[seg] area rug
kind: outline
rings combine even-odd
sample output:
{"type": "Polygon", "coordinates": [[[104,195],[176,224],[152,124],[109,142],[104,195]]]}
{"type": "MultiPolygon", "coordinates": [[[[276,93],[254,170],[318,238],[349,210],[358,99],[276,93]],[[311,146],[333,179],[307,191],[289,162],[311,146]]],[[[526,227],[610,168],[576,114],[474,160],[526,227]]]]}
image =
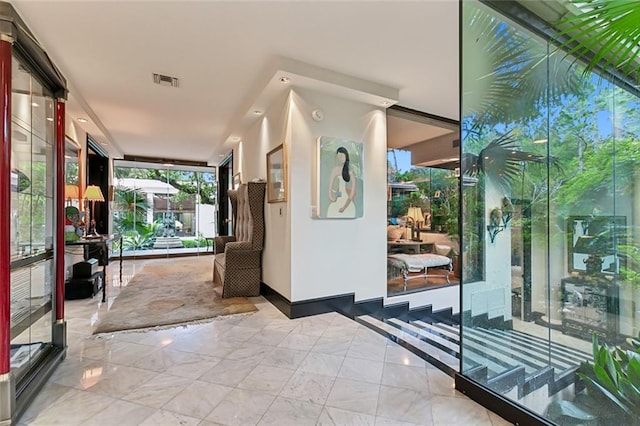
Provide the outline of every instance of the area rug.
{"type": "Polygon", "coordinates": [[[256,307],[248,299],[241,297],[222,299],[220,292],[214,289],[212,279],[213,258],[209,256],[202,257],[164,259],[147,262],[141,271],[136,274],[120,292],[110,309],[99,321],[93,334],[176,325],[215,318],[220,316],[257,311],[256,307]]]}

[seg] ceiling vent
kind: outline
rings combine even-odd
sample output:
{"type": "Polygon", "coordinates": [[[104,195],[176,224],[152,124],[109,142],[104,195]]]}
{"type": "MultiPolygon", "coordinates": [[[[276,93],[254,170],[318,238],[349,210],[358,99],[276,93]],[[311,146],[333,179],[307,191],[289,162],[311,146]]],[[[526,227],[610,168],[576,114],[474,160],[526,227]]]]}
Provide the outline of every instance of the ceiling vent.
{"type": "Polygon", "coordinates": [[[153,74],[153,79],[154,83],[163,86],[179,88],[179,82],[178,78],[173,77],[165,75],[154,73],[153,74]]]}
{"type": "Polygon", "coordinates": [[[456,139],[452,141],[452,147],[454,148],[458,148],[460,145],[460,139],[456,139]]]}

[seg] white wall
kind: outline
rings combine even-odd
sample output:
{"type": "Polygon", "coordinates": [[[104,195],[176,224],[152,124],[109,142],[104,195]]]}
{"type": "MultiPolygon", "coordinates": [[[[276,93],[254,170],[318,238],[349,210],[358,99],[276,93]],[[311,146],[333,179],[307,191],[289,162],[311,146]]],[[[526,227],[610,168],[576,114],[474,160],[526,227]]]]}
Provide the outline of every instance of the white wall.
{"type": "Polygon", "coordinates": [[[356,300],[384,297],[386,293],[386,117],[384,109],[307,90],[298,89],[291,95],[291,142],[289,146],[289,183],[291,227],[291,301],[297,301],[350,293],[355,293],[356,300]],[[316,143],[319,136],[330,136],[363,142],[364,171],[363,190],[364,213],[362,218],[350,220],[313,219],[311,210],[314,190],[316,143]],[[324,112],[324,119],[320,122],[312,120],[311,111],[317,108],[324,112]]]}
{"type": "MultiPolygon", "coordinates": [[[[463,310],[471,310],[472,317],[487,313],[489,318],[504,316],[505,321],[512,318],[511,304],[511,241],[510,226],[495,236],[494,243],[490,240],[488,231],[485,235],[484,246],[484,259],[485,281],[464,284],[463,298],[462,302],[463,310]]],[[[504,192],[494,184],[487,180],[485,192],[485,223],[490,223],[489,216],[491,211],[495,208],[501,208],[504,192]]]]}
{"type": "MultiPolygon", "coordinates": [[[[243,182],[248,182],[256,178],[266,179],[266,153],[282,143],[290,145],[290,97],[288,93],[277,99],[257,121],[254,125],[249,128],[243,136],[243,140],[234,147],[234,172],[241,171],[243,182]]],[[[291,197],[284,203],[265,203],[265,246],[263,252],[263,262],[262,281],[291,301],[291,226],[289,210],[291,197]]],[[[288,194],[291,196],[291,187],[288,194]]]]}

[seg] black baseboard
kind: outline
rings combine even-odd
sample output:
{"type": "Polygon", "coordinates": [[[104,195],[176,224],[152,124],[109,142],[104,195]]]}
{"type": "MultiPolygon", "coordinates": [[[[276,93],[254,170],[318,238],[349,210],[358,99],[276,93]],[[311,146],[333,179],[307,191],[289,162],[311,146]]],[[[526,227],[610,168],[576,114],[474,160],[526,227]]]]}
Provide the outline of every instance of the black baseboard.
{"type": "Polygon", "coordinates": [[[334,312],[344,313],[350,310],[354,303],[354,294],[339,295],[295,302],[290,301],[285,297],[265,283],[261,282],[260,289],[260,293],[271,303],[289,318],[292,319],[325,313],[334,312]]]}
{"type": "Polygon", "coordinates": [[[467,396],[481,405],[499,415],[508,421],[516,425],[553,425],[553,423],[496,393],[482,385],[459,373],[455,375],[455,388],[467,396]]]}

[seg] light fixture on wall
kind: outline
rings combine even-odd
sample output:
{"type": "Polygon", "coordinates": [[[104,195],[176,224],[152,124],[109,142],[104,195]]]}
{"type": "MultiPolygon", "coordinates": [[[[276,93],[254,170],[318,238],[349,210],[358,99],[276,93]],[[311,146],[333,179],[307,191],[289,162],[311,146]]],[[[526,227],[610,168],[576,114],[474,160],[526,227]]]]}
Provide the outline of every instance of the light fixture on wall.
{"type": "Polygon", "coordinates": [[[487,225],[487,231],[488,231],[491,243],[494,243],[496,235],[504,230],[506,227],[503,223],[503,216],[501,208],[495,208],[490,212],[489,219],[489,225],[487,225]]]}
{"type": "Polygon", "coordinates": [[[95,202],[104,202],[105,200],[101,190],[98,186],[94,185],[90,185],[85,190],[83,198],[88,201],[91,201],[90,222],[90,227],[85,229],[90,229],[88,232],[93,235],[98,235],[96,229],[95,216],[94,212],[95,208],[95,202]]]}

